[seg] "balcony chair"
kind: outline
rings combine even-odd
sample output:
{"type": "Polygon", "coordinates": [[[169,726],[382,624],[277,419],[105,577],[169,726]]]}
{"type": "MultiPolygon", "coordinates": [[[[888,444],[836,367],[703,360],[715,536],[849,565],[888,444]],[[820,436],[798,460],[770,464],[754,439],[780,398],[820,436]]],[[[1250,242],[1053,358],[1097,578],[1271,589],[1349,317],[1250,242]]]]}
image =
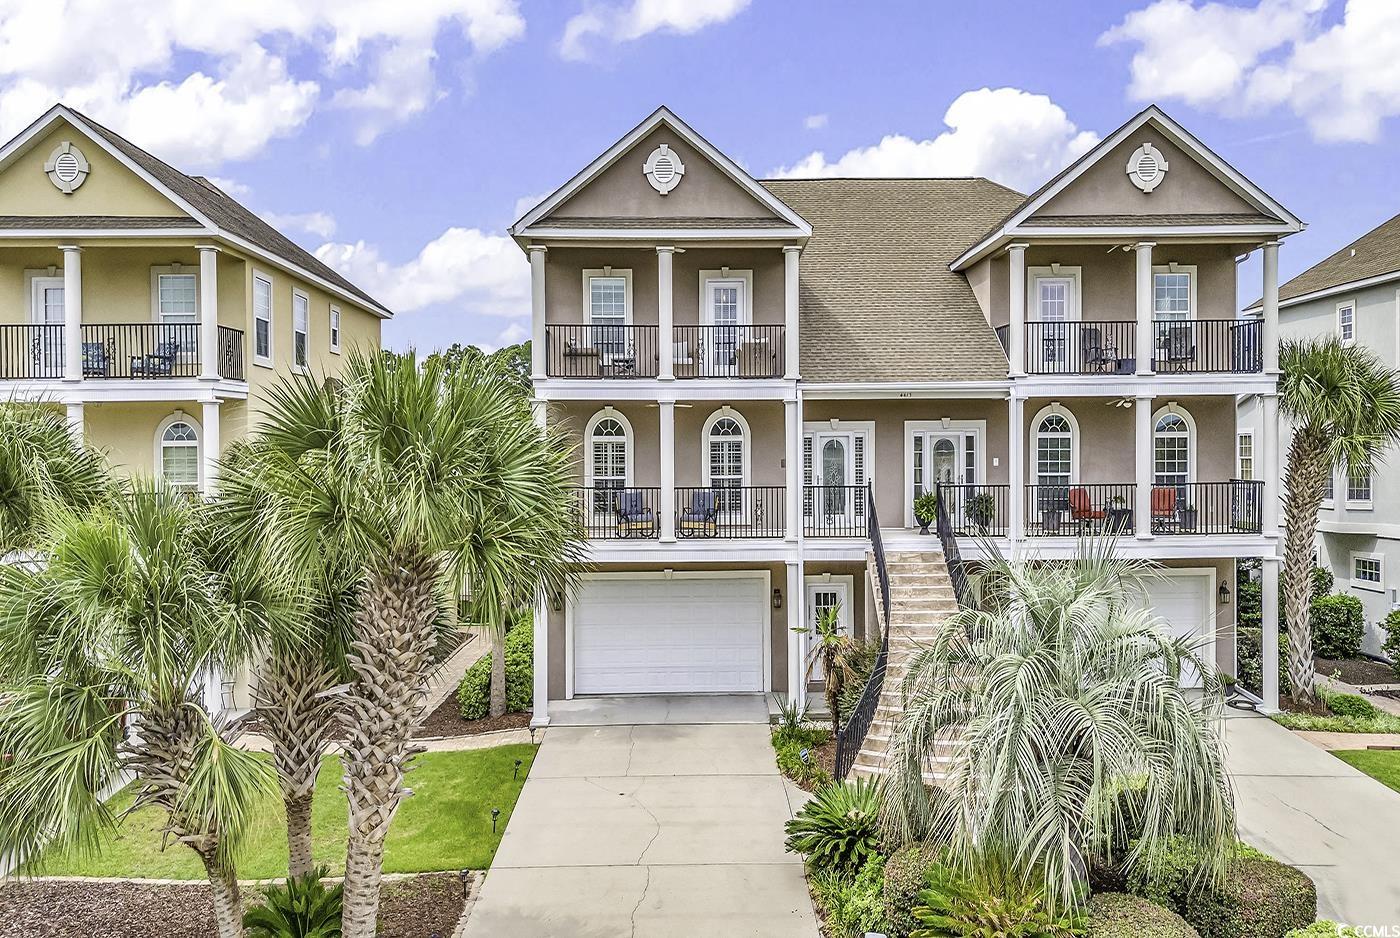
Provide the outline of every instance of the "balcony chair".
{"type": "Polygon", "coordinates": [[[682,537],[717,537],[717,526],[718,511],[716,503],[716,493],[711,489],[692,491],[689,507],[680,513],[678,517],[677,534],[682,537]]]}
{"type": "Polygon", "coordinates": [[[1177,491],[1174,487],[1154,486],[1150,495],[1152,528],[1155,531],[1165,531],[1174,528],[1177,524],[1177,491]]]}
{"type": "Polygon", "coordinates": [[[1099,327],[1081,327],[1079,336],[1081,372],[1111,372],[1117,369],[1117,354],[1110,354],[1110,350],[1103,345],[1102,331],[1099,327]]]}
{"type": "Polygon", "coordinates": [[[101,342],[84,342],[82,346],[83,371],[84,377],[109,377],[111,368],[111,357],[106,345],[101,342]]]}
{"type": "Polygon", "coordinates": [[[176,341],[168,341],[157,344],[153,353],[131,356],[130,361],[130,369],[132,377],[167,377],[172,375],[174,365],[180,353],[180,343],[176,341]]]}
{"type": "Polygon", "coordinates": [[[1192,323],[1172,323],[1159,327],[1158,345],[1159,349],[1158,357],[1159,363],[1165,370],[1176,371],[1185,371],[1190,370],[1195,360],[1196,351],[1192,323]]]}
{"type": "Polygon", "coordinates": [[[646,505],[645,493],[634,490],[624,490],[618,494],[616,502],[617,530],[618,537],[623,538],[641,537],[646,538],[652,537],[656,530],[656,515],[651,508],[646,505]]]}
{"type": "Polygon", "coordinates": [[[1094,526],[1102,522],[1106,517],[1106,513],[1102,508],[1093,508],[1088,488],[1081,486],[1076,486],[1069,489],[1068,500],[1071,520],[1081,527],[1088,526],[1094,526]]]}

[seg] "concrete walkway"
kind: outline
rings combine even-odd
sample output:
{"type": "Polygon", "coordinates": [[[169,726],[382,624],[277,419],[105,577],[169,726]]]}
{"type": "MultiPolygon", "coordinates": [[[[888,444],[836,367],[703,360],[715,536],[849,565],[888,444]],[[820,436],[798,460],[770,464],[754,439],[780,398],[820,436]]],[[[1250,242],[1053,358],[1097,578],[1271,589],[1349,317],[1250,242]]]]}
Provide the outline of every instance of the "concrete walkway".
{"type": "Polygon", "coordinates": [[[1357,925],[1391,925],[1400,921],[1400,877],[1395,876],[1394,843],[1400,828],[1400,793],[1392,790],[1263,716],[1232,711],[1227,720],[1228,767],[1236,786],[1240,832],[1244,841],[1305,872],[1317,883],[1320,917],[1357,925]]]}
{"type": "Polygon", "coordinates": [[[706,938],[736,936],[815,938],[818,933],[799,858],[783,851],[783,827],[797,802],[775,767],[762,697],[598,698],[551,709],[552,721],[464,933],[464,938],[617,938],[706,938]]]}

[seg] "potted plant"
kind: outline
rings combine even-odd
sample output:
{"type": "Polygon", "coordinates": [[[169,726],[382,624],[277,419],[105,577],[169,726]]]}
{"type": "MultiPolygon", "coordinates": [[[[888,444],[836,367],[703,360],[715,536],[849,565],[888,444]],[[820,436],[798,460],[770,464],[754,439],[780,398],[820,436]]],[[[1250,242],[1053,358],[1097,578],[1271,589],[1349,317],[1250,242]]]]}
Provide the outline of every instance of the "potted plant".
{"type": "Polygon", "coordinates": [[[935,491],[926,491],[914,498],[913,507],[915,515],[920,524],[919,534],[924,535],[930,534],[929,525],[934,522],[937,516],[937,495],[935,491]]]}
{"type": "Polygon", "coordinates": [[[966,506],[968,518],[976,527],[981,534],[986,534],[988,528],[992,523],[995,513],[995,500],[990,492],[981,492],[969,499],[966,506]]]}

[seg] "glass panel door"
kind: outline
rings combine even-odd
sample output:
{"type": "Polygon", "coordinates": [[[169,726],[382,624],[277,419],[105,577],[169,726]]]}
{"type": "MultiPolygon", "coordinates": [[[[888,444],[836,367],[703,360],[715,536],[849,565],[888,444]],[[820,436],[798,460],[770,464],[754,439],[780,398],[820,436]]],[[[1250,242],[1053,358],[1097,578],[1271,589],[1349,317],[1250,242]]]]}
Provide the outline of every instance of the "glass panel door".
{"type": "Polygon", "coordinates": [[[814,438],[817,446],[816,484],[822,487],[819,504],[822,520],[832,523],[838,520],[847,520],[851,517],[853,505],[851,485],[854,475],[852,463],[852,448],[849,434],[816,434],[814,438]]]}
{"type": "Polygon", "coordinates": [[[708,367],[705,373],[710,376],[729,376],[737,373],[744,337],[742,328],[746,323],[744,284],[742,280],[707,280],[706,285],[706,316],[710,334],[707,351],[708,367]]]}
{"type": "MultiPolygon", "coordinates": [[[[63,327],[65,318],[63,277],[36,277],[33,281],[33,320],[36,324],[63,327]]],[[[51,375],[61,373],[64,366],[64,337],[61,329],[43,329],[32,346],[36,365],[40,369],[39,373],[51,375]]]]}
{"type": "Polygon", "coordinates": [[[1050,371],[1058,370],[1053,366],[1064,366],[1069,349],[1069,322],[1074,318],[1072,308],[1072,281],[1068,278],[1037,278],[1035,301],[1038,320],[1041,324],[1041,341],[1037,350],[1041,358],[1041,363],[1050,371]]]}

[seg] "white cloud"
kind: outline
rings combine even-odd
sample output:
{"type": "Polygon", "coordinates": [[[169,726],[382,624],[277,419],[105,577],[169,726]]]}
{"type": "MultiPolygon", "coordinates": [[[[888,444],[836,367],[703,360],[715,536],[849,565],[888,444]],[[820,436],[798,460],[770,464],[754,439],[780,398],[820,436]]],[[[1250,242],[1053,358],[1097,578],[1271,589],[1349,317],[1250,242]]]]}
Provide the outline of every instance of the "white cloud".
{"type": "Polygon", "coordinates": [[[340,272],[397,313],[407,313],[448,303],[466,314],[525,318],[530,312],[529,266],[522,252],[510,238],[473,229],[453,227],[427,244],[413,259],[399,265],[382,258],[378,247],[364,242],[323,244],[315,253],[318,258],[340,272]]]}
{"type": "Polygon", "coordinates": [[[526,213],[544,201],[554,190],[545,192],[527,195],[517,199],[514,204],[512,221],[516,221],[523,217],[526,213]]]}
{"type": "Polygon", "coordinates": [[[434,47],[439,36],[452,27],[467,38],[475,54],[486,54],[523,34],[524,25],[515,0],[416,0],[392,5],[374,0],[303,0],[297,3],[242,2],[193,3],[181,0],[0,0],[0,134],[7,136],[19,130],[56,100],[64,100],[181,165],[199,167],[256,156],[271,140],[297,131],[323,100],[322,88],[333,89],[329,101],[358,115],[357,139],[365,143],[388,126],[421,112],[442,94],[434,68],[434,47]]]}
{"type": "Polygon", "coordinates": [[[1064,111],[1047,97],[1012,88],[984,89],[962,93],[948,108],[942,120],[949,129],[932,138],[916,139],[900,134],[887,135],[876,144],[852,150],[830,161],[822,151],[815,151],[793,165],[776,169],[772,176],[794,178],[825,176],[917,176],[985,176],[1010,186],[1025,189],[1039,184],[1099,142],[1096,134],[1078,129],[1064,111]]]}
{"type": "Polygon", "coordinates": [[[1327,141],[1376,141],[1386,118],[1400,115],[1400,4],[1392,0],[1347,0],[1341,20],[1328,26],[1323,17],[1327,0],[1260,0],[1252,7],[1236,7],[1214,2],[1198,5],[1190,0],[1156,0],[1102,35],[1101,44],[1132,43],[1138,47],[1132,58],[1130,93],[1139,100],[1174,99],[1231,116],[1256,114],[1284,106],[1301,118],[1315,138],[1327,141]]]}
{"type": "Polygon", "coordinates": [[[329,213],[318,211],[303,213],[281,213],[269,212],[261,213],[262,219],[275,228],[283,231],[290,230],[299,231],[314,235],[324,240],[334,236],[337,226],[335,218],[329,213]]]}
{"type": "Polygon", "coordinates": [[[491,342],[481,343],[480,347],[487,353],[492,353],[503,347],[516,344],[531,338],[530,330],[519,322],[512,322],[498,333],[491,342]]]}
{"type": "Polygon", "coordinates": [[[240,201],[244,200],[251,196],[253,190],[251,186],[230,178],[218,176],[207,176],[206,179],[211,183],[233,198],[240,201]]]}
{"type": "Polygon", "coordinates": [[[684,35],[692,34],[708,26],[728,21],[749,7],[750,0],[632,0],[624,5],[592,4],[567,22],[559,44],[559,52],[565,59],[578,60],[588,59],[593,42],[625,42],[637,40],[656,32],[669,32],[684,35]]]}
{"type": "Polygon", "coordinates": [[[812,130],[820,129],[826,127],[829,121],[828,115],[824,113],[820,114],[815,114],[807,116],[803,121],[805,129],[812,130]]]}

